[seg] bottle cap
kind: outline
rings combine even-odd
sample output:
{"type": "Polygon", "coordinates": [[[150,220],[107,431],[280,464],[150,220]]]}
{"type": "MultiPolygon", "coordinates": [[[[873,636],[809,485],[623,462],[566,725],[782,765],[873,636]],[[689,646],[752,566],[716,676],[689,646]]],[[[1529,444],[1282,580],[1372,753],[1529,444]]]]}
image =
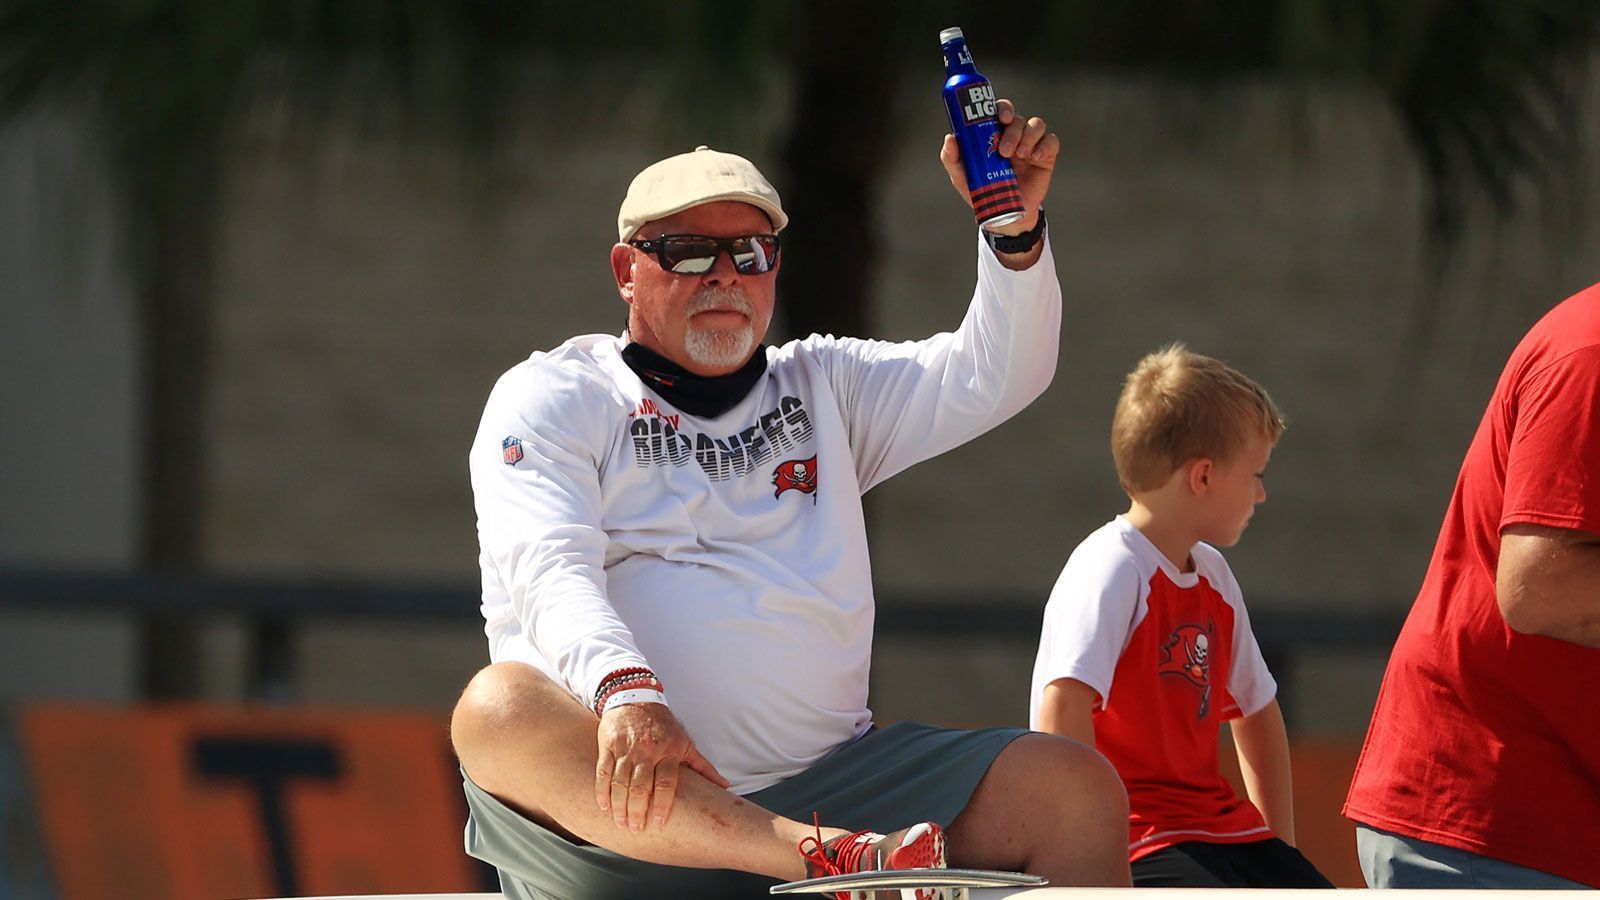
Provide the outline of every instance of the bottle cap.
{"type": "Polygon", "coordinates": [[[941,45],[955,38],[964,38],[962,29],[958,27],[952,27],[941,30],[939,37],[941,45]]]}

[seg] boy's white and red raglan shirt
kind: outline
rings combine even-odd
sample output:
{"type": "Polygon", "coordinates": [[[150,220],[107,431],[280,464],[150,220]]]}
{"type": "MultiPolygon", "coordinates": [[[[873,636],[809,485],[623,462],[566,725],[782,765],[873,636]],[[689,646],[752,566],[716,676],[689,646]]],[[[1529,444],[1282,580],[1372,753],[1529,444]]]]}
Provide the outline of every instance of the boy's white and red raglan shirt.
{"type": "Polygon", "coordinates": [[[1071,555],[1048,600],[1030,696],[1030,724],[1038,729],[1044,688],[1056,679],[1071,678],[1091,686],[1101,697],[1094,716],[1096,746],[1115,766],[1129,791],[1129,859],[1137,859],[1181,842],[1237,843],[1273,837],[1256,807],[1233,791],[1217,766],[1220,723],[1261,710],[1275,697],[1276,686],[1253,635],[1238,584],[1219,551],[1201,542],[1192,549],[1195,572],[1180,573],[1136,527],[1120,516],[1090,534],[1071,555]]]}

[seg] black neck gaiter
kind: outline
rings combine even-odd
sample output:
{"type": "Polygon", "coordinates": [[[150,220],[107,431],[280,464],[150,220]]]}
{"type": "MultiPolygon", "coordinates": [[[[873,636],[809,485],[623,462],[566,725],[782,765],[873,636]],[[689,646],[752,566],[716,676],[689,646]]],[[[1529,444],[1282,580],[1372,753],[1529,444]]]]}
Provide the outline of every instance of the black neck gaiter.
{"type": "Polygon", "coordinates": [[[631,342],[620,352],[624,362],[654,391],[679,410],[697,417],[708,418],[719,416],[743,400],[766,370],[766,345],[759,346],[748,362],[735,372],[720,376],[703,376],[692,373],[640,344],[631,342]]]}

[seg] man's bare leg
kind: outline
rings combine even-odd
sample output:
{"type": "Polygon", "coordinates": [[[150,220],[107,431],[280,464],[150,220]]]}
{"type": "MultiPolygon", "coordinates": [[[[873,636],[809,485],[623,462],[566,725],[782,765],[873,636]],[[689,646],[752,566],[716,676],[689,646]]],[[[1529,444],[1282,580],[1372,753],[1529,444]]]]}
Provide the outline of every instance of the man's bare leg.
{"type": "MultiPolygon", "coordinates": [[[[683,766],[669,821],[637,831],[617,826],[612,812],[600,810],[594,793],[598,721],[593,713],[532,667],[519,663],[497,663],[479,672],[468,685],[452,716],[451,737],[463,768],[479,787],[544,826],[635,859],[675,866],[736,869],[790,881],[806,877],[806,865],[796,847],[803,837],[816,835],[815,826],[786,819],[719,787],[683,766]]],[[[846,832],[840,829],[823,828],[823,841],[846,832]]]]}
{"type": "Polygon", "coordinates": [[[1054,886],[1130,886],[1131,882],[1127,851],[1128,800],[1122,782],[1109,762],[1093,749],[1070,739],[1046,734],[1029,734],[1012,741],[994,761],[966,807],[947,830],[950,865],[956,867],[1011,870],[1046,876],[1054,886]]]}

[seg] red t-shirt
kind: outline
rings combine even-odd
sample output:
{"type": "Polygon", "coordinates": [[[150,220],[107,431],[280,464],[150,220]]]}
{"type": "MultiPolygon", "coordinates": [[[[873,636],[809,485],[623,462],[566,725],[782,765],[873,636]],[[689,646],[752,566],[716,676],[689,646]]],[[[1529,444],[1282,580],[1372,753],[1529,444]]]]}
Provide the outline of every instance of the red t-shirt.
{"type": "Polygon", "coordinates": [[[1130,795],[1129,854],[1132,861],[1183,841],[1230,843],[1265,840],[1273,836],[1256,807],[1233,791],[1218,769],[1218,741],[1221,722],[1261,710],[1274,698],[1276,688],[1251,631],[1239,587],[1221,554],[1203,542],[1192,549],[1195,571],[1182,574],[1131,524],[1120,516],[1091,534],[1072,554],[1047,603],[1030,704],[1032,726],[1038,728],[1044,687],[1056,679],[1072,678],[1093,687],[1102,700],[1093,717],[1096,746],[1116,767],[1130,795]]]}
{"type": "Polygon", "coordinates": [[[1511,631],[1499,612],[1494,591],[1502,527],[1525,523],[1600,533],[1600,284],[1554,307],[1513,351],[1464,461],[1425,580],[1393,651],[1345,809],[1346,816],[1374,827],[1465,850],[1600,887],[1600,649],[1511,631]]]}

